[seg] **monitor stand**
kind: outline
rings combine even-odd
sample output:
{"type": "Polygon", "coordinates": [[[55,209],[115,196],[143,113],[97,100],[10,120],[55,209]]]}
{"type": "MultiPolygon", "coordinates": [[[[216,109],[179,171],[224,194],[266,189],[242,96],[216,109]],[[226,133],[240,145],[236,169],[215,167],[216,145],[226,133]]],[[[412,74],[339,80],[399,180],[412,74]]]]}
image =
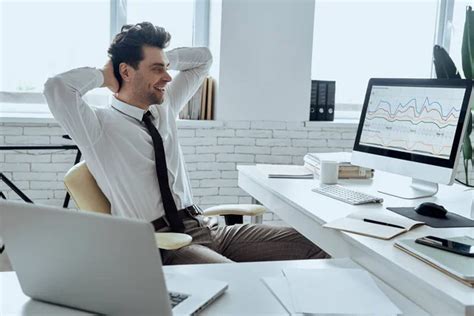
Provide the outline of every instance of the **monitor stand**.
{"type": "Polygon", "coordinates": [[[416,199],[430,197],[435,195],[438,191],[438,184],[431,182],[412,178],[412,184],[408,187],[404,186],[400,186],[395,188],[391,187],[390,189],[386,191],[382,189],[377,191],[378,192],[393,196],[404,199],[416,199]]]}

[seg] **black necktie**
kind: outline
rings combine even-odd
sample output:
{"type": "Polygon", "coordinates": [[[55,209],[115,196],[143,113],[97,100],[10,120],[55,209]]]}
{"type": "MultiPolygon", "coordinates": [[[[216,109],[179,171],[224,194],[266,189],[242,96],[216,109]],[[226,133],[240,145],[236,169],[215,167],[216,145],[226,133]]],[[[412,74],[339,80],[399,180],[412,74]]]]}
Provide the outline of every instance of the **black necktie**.
{"type": "Polygon", "coordinates": [[[184,224],[178,215],[178,211],[170,189],[168,175],[167,166],[164,147],[162,138],[158,131],[152,122],[152,117],[151,112],[147,111],[143,117],[143,121],[149,131],[153,141],[155,156],[155,164],[163,206],[164,208],[166,217],[172,229],[172,230],[180,232],[184,231],[184,224]]]}

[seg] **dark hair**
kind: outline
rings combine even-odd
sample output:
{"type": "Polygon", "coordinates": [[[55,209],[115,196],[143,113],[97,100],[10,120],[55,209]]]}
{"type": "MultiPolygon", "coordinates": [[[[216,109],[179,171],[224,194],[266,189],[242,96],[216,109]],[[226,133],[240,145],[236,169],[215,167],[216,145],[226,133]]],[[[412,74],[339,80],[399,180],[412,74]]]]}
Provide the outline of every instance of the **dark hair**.
{"type": "Polygon", "coordinates": [[[115,75],[121,87],[122,83],[122,78],[119,71],[119,65],[123,62],[137,69],[140,61],[144,59],[142,46],[147,46],[156,47],[162,49],[167,47],[172,36],[162,27],[156,26],[149,22],[143,22],[132,25],[125,25],[121,27],[121,32],[116,35],[108,50],[108,54],[112,61],[115,75]]]}

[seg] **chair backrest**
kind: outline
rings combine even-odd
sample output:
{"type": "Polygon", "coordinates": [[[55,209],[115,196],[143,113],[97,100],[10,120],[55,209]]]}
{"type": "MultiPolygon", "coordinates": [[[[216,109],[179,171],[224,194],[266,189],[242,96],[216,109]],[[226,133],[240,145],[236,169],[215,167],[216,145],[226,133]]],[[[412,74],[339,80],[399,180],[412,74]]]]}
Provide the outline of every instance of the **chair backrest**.
{"type": "Polygon", "coordinates": [[[66,174],[64,178],[64,183],[67,190],[75,202],[79,209],[92,211],[107,214],[111,214],[111,208],[110,203],[97,184],[97,183],[87,167],[87,166],[84,160],[71,168],[66,174]]]}

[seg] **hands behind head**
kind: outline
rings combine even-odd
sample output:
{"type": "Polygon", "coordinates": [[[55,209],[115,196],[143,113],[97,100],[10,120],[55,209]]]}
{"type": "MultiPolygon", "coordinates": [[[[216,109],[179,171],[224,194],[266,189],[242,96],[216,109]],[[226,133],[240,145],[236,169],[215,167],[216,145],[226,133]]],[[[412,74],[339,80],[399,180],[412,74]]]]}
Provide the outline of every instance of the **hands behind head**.
{"type": "Polygon", "coordinates": [[[112,91],[113,93],[117,93],[118,92],[120,88],[119,83],[114,74],[114,71],[112,62],[109,58],[109,60],[104,66],[101,70],[103,74],[104,78],[104,82],[102,86],[102,87],[106,87],[112,91]]]}

